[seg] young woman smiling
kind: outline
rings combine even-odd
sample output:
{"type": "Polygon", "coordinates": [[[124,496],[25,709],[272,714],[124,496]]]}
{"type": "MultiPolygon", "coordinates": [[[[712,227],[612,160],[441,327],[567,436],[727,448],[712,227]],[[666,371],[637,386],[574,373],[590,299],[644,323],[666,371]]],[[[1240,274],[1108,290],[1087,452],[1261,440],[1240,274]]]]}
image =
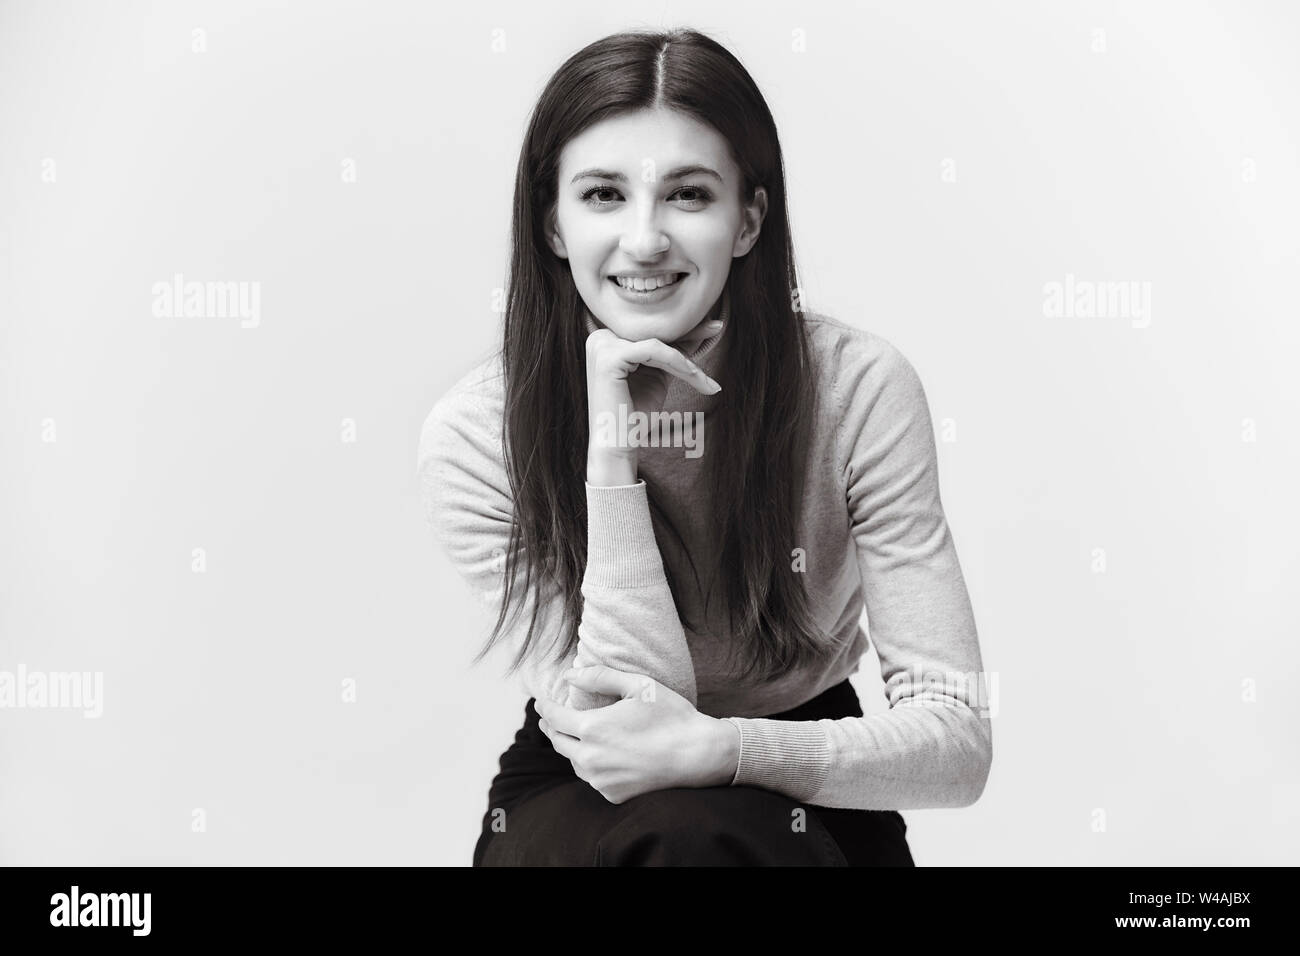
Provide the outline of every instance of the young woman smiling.
{"type": "Polygon", "coordinates": [[[980,701],[982,665],[971,605],[939,495],[936,449],[924,390],[912,364],[889,341],[800,308],[777,127],[753,79],[729,51],[698,32],[611,35],[575,53],[550,79],[531,118],[516,174],[510,282],[501,352],[465,375],[433,408],[422,431],[419,465],[428,521],[459,572],[498,615],[479,659],[500,642],[511,647],[527,693],[523,725],[500,761],[474,855],[474,865],[785,864],[913,865],[900,809],[969,806],[983,791],[992,756],[990,723],[980,701]],[[703,413],[705,452],[689,458],[672,439],[650,448],[594,424],[629,420],[628,411],[703,413]],[[890,710],[865,717],[849,680],[868,648],[863,609],[880,659],[890,710]]]}

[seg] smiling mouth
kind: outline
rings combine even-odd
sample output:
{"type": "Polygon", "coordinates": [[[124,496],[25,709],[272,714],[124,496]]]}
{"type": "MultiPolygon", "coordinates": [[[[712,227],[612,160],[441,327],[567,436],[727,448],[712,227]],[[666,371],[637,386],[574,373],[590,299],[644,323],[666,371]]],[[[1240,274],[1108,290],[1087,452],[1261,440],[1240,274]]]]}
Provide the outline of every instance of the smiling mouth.
{"type": "Polygon", "coordinates": [[[650,293],[667,286],[673,285],[685,278],[687,274],[678,272],[665,274],[646,279],[612,276],[606,278],[623,290],[631,292],[650,293]]]}

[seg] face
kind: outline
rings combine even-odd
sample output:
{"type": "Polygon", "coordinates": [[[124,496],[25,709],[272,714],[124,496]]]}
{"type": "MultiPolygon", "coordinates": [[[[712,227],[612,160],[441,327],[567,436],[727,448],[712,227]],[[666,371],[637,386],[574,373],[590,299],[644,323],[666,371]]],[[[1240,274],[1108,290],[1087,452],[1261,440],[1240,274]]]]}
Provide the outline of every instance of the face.
{"type": "Polygon", "coordinates": [[[710,127],[682,113],[666,110],[644,110],[603,120],[568,142],[560,153],[558,198],[548,223],[548,237],[556,254],[568,261],[577,290],[593,318],[622,338],[633,341],[652,337],[670,343],[685,336],[710,315],[725,286],[732,259],[747,254],[757,240],[768,197],[760,186],[749,204],[742,201],[740,171],[731,159],[727,142],[710,127]],[[619,277],[645,277],[635,284],[619,277]]]}

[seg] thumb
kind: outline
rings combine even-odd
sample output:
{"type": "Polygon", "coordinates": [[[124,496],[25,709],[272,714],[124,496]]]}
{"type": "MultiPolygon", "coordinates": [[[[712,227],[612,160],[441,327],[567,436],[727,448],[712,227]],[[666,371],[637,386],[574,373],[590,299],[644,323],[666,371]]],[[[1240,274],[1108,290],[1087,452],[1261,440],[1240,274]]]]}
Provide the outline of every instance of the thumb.
{"type": "Polygon", "coordinates": [[[619,671],[605,665],[572,668],[566,675],[570,684],[589,691],[614,695],[620,698],[626,698],[638,696],[649,679],[645,676],[619,671]]]}

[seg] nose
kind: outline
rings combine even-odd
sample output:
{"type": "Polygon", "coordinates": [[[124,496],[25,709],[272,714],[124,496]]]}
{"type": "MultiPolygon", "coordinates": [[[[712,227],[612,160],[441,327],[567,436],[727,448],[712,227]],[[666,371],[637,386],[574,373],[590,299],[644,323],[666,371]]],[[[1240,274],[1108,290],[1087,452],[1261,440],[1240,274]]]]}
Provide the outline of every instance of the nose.
{"type": "Polygon", "coordinates": [[[656,258],[669,249],[670,242],[669,237],[662,230],[658,221],[658,203],[652,200],[648,203],[643,203],[629,219],[630,223],[620,239],[620,249],[632,259],[644,261],[656,258]]]}

